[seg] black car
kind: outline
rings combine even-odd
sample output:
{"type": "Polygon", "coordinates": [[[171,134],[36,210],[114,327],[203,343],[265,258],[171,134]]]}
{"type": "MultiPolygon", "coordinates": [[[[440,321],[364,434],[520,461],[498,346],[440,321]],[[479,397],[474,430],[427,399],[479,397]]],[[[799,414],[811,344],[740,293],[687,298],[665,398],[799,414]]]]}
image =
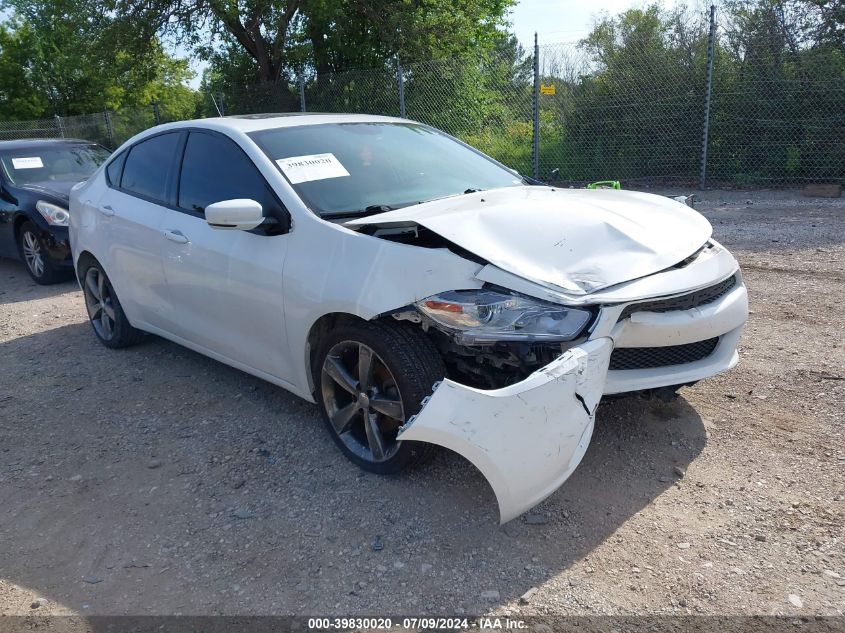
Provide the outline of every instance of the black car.
{"type": "Polygon", "coordinates": [[[88,178],[110,154],[107,149],[89,141],[68,139],[0,141],[0,256],[23,259],[30,276],[39,284],[50,284],[70,278],[72,274],[72,263],[68,238],[68,196],[73,185],[88,178]]]}

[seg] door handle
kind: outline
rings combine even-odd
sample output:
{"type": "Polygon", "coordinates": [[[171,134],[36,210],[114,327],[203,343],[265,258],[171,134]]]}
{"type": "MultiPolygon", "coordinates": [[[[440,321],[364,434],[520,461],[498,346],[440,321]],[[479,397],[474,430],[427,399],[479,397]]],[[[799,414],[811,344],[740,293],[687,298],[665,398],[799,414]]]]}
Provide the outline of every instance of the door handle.
{"type": "Polygon", "coordinates": [[[189,242],[188,238],[178,230],[165,230],[164,234],[167,239],[176,243],[184,244],[189,242]]]}
{"type": "Polygon", "coordinates": [[[109,217],[114,216],[115,212],[113,208],[109,205],[106,205],[98,207],[99,212],[103,215],[109,217]]]}

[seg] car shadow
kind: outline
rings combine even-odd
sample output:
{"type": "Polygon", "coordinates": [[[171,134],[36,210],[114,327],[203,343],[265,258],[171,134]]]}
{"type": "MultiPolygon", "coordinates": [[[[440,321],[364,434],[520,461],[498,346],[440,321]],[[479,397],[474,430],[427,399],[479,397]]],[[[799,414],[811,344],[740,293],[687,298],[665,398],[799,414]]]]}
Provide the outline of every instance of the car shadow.
{"type": "Polygon", "coordinates": [[[73,278],[59,283],[45,286],[36,284],[29,275],[26,270],[24,263],[17,260],[0,257],[0,306],[53,297],[69,292],[79,290],[79,286],[73,278]]]}
{"type": "Polygon", "coordinates": [[[685,469],[705,447],[706,435],[700,416],[683,398],[667,405],[631,398],[608,401],[599,408],[594,438],[582,463],[565,485],[529,514],[499,527],[495,498],[482,476],[465,459],[444,451],[428,465],[399,476],[382,477],[361,471],[341,456],[320,421],[316,407],[270,384],[153,336],[135,348],[115,351],[99,346],[85,321],[0,343],[0,520],[0,532],[7,547],[0,548],[0,577],[80,614],[279,614],[479,613],[510,600],[559,574],[580,575],[590,552],[676,483],[675,469],[685,469]]]}

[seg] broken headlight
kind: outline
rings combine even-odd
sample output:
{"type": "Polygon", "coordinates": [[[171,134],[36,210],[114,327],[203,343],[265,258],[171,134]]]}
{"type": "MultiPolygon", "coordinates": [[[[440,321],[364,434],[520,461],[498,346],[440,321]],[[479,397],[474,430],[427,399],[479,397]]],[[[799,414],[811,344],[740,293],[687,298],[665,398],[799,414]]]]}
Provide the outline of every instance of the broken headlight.
{"type": "Polygon", "coordinates": [[[451,333],[459,344],[483,344],[501,341],[568,341],[577,337],[592,318],[591,312],[540,301],[525,297],[486,290],[457,290],[441,293],[416,302],[417,308],[437,324],[451,333]]]}

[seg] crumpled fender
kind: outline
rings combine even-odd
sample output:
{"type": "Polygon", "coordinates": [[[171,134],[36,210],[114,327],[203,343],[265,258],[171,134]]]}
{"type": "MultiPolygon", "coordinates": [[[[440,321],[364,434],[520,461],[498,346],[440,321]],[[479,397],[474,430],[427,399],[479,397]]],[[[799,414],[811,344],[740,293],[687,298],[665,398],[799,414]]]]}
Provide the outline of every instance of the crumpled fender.
{"type": "Polygon", "coordinates": [[[460,453],[480,470],[492,487],[499,505],[501,524],[515,518],[547,497],[563,484],[578,465],[586,450],[592,435],[595,411],[602,395],[613,344],[611,338],[600,338],[570,349],[557,359],[520,382],[501,389],[483,390],[470,387],[446,379],[436,386],[431,396],[426,399],[420,412],[406,423],[397,439],[430,442],[460,453]]]}

